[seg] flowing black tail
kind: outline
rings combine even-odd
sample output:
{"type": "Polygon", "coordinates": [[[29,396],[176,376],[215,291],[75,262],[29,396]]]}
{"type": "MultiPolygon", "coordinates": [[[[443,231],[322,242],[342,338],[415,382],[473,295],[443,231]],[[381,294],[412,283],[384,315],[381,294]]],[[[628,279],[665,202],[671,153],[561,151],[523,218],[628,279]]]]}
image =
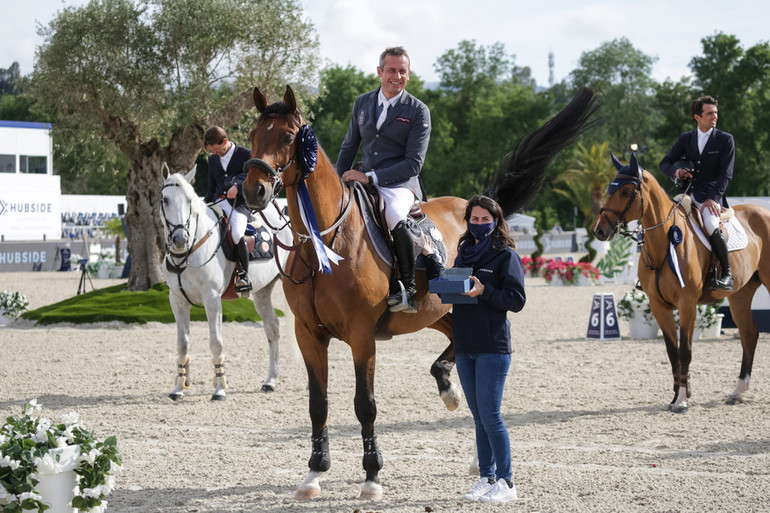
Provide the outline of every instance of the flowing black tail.
{"type": "Polygon", "coordinates": [[[543,186],[546,169],[559,152],[574,142],[585,132],[593,126],[593,122],[589,122],[592,115],[598,108],[595,95],[591,89],[583,87],[579,90],[570,103],[549,121],[520,140],[513,151],[504,156],[487,189],[484,194],[496,200],[500,205],[506,217],[521,211],[534,201],[543,186]]]}

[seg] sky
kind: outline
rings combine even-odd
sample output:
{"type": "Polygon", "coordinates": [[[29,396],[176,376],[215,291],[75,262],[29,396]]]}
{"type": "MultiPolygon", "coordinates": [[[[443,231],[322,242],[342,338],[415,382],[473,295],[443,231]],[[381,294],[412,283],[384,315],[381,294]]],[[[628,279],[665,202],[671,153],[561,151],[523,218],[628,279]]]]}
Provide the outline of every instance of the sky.
{"type": "MultiPolygon", "coordinates": [[[[549,52],[554,56],[553,76],[556,83],[567,77],[577,66],[582,53],[597,49],[604,42],[625,36],[639,50],[658,59],[653,66],[652,78],[660,82],[668,78],[677,81],[691,73],[687,64],[702,51],[701,39],[721,31],[738,37],[744,49],[770,39],[767,22],[770,18],[770,3],[766,0],[749,0],[684,2],[677,0],[602,1],[596,0],[551,0],[542,2],[529,0],[394,0],[387,2],[368,0],[299,0],[306,15],[316,27],[321,46],[320,53],[326,64],[351,65],[365,72],[375,73],[379,55],[385,47],[401,45],[406,47],[411,58],[412,71],[427,83],[438,81],[439,76],[433,67],[440,55],[456,47],[461,40],[475,40],[480,47],[502,42],[507,53],[515,56],[515,64],[520,67],[529,66],[538,85],[549,85],[549,52]],[[693,14],[696,7],[702,14],[693,14]]],[[[32,72],[35,49],[42,41],[36,30],[37,22],[47,25],[57,11],[66,6],[84,5],[88,0],[28,0],[24,2],[2,0],[0,20],[1,69],[18,60],[22,75],[32,72]]]]}

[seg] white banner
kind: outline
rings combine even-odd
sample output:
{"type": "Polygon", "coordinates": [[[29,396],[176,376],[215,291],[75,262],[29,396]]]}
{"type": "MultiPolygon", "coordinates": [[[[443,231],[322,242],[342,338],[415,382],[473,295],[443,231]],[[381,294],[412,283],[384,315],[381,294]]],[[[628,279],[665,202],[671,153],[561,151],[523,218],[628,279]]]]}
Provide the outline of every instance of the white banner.
{"type": "Polygon", "coordinates": [[[0,189],[0,235],[4,241],[21,241],[51,239],[61,239],[60,177],[43,175],[4,175],[2,180],[3,185],[0,189]]]}

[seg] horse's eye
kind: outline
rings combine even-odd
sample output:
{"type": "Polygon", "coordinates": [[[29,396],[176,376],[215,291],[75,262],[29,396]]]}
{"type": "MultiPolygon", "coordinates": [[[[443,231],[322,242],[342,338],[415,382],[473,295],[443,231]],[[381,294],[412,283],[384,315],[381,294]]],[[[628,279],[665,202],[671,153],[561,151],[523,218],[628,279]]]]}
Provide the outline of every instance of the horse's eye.
{"type": "Polygon", "coordinates": [[[295,135],[292,133],[287,133],[285,139],[285,143],[286,145],[290,145],[294,142],[295,138],[295,135]]]}

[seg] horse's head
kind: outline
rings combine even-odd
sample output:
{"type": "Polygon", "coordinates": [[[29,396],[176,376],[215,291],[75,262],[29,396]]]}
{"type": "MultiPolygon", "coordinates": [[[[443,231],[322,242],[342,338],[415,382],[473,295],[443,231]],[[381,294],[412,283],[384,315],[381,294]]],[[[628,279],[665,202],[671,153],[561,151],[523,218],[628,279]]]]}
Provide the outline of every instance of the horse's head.
{"type": "Polygon", "coordinates": [[[631,221],[641,217],[643,209],[641,189],[643,181],[643,170],[640,166],[634,153],[632,153],[629,165],[624,165],[611,153],[611,158],[618,172],[608,186],[608,197],[600,211],[594,224],[593,231],[597,238],[602,241],[611,240],[620,229],[631,221]]]}
{"type": "Polygon", "coordinates": [[[250,133],[251,159],[243,166],[248,175],[243,185],[243,194],[248,207],[261,211],[277,195],[284,183],[296,183],[302,167],[297,159],[298,145],[298,135],[306,124],[298,110],[295,98],[291,88],[287,86],[282,102],[278,102],[268,105],[266,97],[256,87],[253,92],[254,103],[260,113],[257,123],[250,133]]]}
{"type": "Polygon", "coordinates": [[[162,173],[164,180],[164,184],[161,189],[160,212],[164,222],[167,246],[169,253],[181,255],[187,252],[193,238],[190,231],[190,220],[201,213],[201,205],[205,205],[197,196],[192,186],[196,169],[195,165],[187,174],[177,173],[170,173],[168,166],[165,162],[162,167],[162,173]]]}

